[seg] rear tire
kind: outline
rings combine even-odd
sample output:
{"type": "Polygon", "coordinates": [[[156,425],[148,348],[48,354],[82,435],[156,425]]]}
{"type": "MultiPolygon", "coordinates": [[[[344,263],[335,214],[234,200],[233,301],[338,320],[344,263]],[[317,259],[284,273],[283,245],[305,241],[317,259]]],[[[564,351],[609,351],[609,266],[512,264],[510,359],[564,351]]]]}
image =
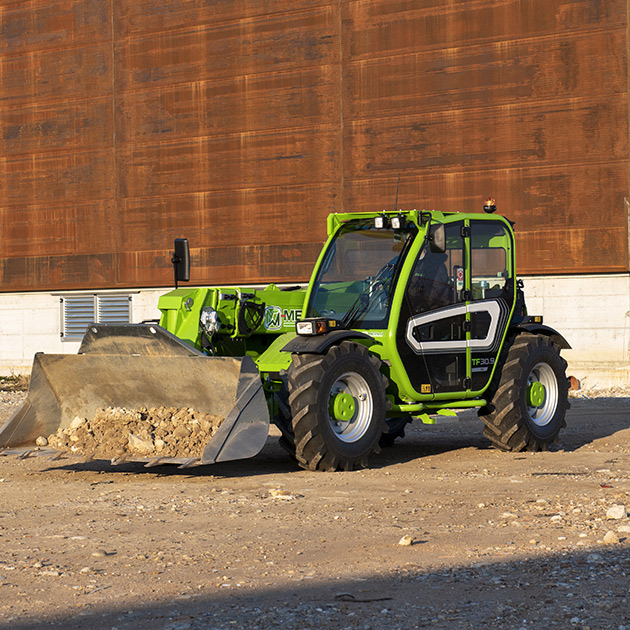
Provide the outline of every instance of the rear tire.
{"type": "Polygon", "coordinates": [[[566,375],[566,363],[559,353],[559,347],[547,336],[520,333],[502,353],[503,364],[500,374],[495,376],[488,390],[493,393],[490,403],[478,412],[485,425],[483,434],[498,448],[508,451],[547,451],[550,443],[556,442],[560,430],[566,426],[565,416],[568,406],[568,383],[566,375]]]}
{"type": "Polygon", "coordinates": [[[367,466],[369,455],[380,451],[379,439],[386,430],[385,416],[387,403],[385,393],[388,382],[381,372],[381,361],[360,344],[344,341],[340,345],[331,347],[325,355],[293,355],[288,372],[289,405],[291,409],[296,459],[303,468],[326,471],[347,470],[367,466]]]}

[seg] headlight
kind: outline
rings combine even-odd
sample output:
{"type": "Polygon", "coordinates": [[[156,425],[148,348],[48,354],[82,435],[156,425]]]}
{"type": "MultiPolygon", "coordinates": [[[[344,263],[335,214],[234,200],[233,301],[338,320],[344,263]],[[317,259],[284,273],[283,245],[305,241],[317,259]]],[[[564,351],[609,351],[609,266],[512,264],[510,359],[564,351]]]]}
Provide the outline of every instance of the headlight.
{"type": "Polygon", "coordinates": [[[204,307],[201,312],[200,319],[200,325],[207,335],[211,337],[214,334],[219,331],[219,317],[217,311],[211,307],[204,307]]]}
{"type": "Polygon", "coordinates": [[[311,335],[315,334],[315,326],[313,321],[300,321],[302,322],[297,322],[296,326],[296,330],[297,334],[302,335],[311,335]]]}
{"type": "Polygon", "coordinates": [[[296,323],[296,331],[298,335],[315,335],[324,334],[337,327],[338,323],[336,320],[330,320],[323,318],[312,318],[314,319],[301,320],[296,323]]]}

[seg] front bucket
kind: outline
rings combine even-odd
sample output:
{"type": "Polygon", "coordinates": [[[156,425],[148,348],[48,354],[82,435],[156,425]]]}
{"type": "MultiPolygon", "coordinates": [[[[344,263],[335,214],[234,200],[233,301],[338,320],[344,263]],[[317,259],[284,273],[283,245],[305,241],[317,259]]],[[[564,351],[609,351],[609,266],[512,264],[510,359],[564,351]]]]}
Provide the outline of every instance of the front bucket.
{"type": "Polygon", "coordinates": [[[181,455],[171,452],[167,458],[146,448],[140,453],[104,453],[97,448],[95,457],[152,463],[206,464],[252,457],[262,449],[268,435],[269,414],[258,370],[251,358],[209,357],[201,354],[156,326],[126,326],[121,336],[120,327],[113,327],[109,336],[105,326],[97,327],[100,339],[117,338],[116,349],[109,343],[82,346],[83,354],[71,355],[35,354],[29,391],[26,401],[0,430],[0,448],[31,445],[41,436],[47,438],[61,429],[70,430],[78,417],[89,421],[102,409],[132,410],[158,408],[175,408],[218,417],[220,424],[203,448],[192,454],[181,455]],[[131,347],[133,354],[106,354],[131,347]],[[171,349],[156,348],[166,338],[171,349]],[[157,344],[150,343],[153,336],[157,344]]]}

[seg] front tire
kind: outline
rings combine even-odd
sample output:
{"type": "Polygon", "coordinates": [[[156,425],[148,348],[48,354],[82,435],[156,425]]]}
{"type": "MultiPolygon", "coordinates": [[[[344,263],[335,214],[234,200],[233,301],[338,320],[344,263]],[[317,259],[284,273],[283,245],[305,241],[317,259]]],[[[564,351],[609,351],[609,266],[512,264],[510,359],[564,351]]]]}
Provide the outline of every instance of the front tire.
{"type": "Polygon", "coordinates": [[[380,371],[381,361],[360,344],[345,341],[337,346],[332,346],[325,355],[293,355],[288,372],[289,405],[291,409],[296,459],[302,467],[312,470],[333,471],[341,469],[346,470],[367,466],[369,455],[380,451],[379,440],[383,432],[387,430],[385,421],[387,380],[380,371]]]}
{"type": "Polygon", "coordinates": [[[496,447],[508,451],[546,451],[551,443],[556,442],[560,430],[566,426],[565,416],[568,405],[568,383],[566,375],[566,363],[559,353],[559,347],[545,335],[521,334],[515,338],[503,356],[504,360],[500,374],[491,385],[492,399],[488,405],[480,410],[479,414],[485,425],[484,434],[496,447]]]}

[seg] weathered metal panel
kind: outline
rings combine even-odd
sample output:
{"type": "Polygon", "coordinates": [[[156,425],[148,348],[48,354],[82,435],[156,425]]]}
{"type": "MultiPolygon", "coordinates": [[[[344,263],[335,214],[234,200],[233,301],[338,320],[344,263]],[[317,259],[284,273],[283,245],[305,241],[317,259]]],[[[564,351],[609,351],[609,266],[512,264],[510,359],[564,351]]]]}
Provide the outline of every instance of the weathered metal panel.
{"type": "MultiPolygon", "coordinates": [[[[309,280],[313,263],[321,249],[321,243],[308,243],[294,242],[290,247],[284,246],[281,249],[274,245],[248,244],[226,245],[191,249],[191,283],[232,284],[270,282],[283,278],[296,282],[309,280]]],[[[173,281],[173,272],[164,254],[164,249],[149,251],[126,252],[119,257],[121,272],[125,285],[140,286],[143,280],[150,278],[153,286],[170,286],[173,281]]]]}
{"type": "Polygon", "coordinates": [[[232,189],[255,187],[282,186],[333,181],[340,168],[337,158],[338,133],[324,128],[310,128],[277,132],[245,133],[233,136],[205,137],[147,145],[127,145],[119,150],[117,163],[120,194],[124,197],[148,197],[167,194],[179,194],[225,189],[227,181],[232,189]]]}
{"type": "Polygon", "coordinates": [[[626,93],[626,34],[624,28],[568,33],[561,38],[556,36],[480,44],[475,46],[425,50],[420,48],[412,53],[361,60],[350,59],[345,66],[344,85],[344,116],[353,120],[418,114],[443,110],[455,110],[522,103],[546,103],[554,99],[595,98],[626,93]]]}
{"type": "MultiPolygon", "coordinates": [[[[622,164],[577,165],[569,170],[562,165],[551,168],[530,167],[480,171],[454,171],[447,173],[421,173],[400,177],[399,206],[454,211],[482,211],[483,200],[491,194],[498,200],[498,210],[516,222],[517,254],[519,273],[526,274],[552,273],[576,273],[582,269],[592,273],[627,271],[626,252],[628,229],[623,190],[627,183],[627,168],[622,164]],[[440,206],[435,206],[435,200],[440,200],[440,206]]],[[[370,199],[386,198],[385,207],[393,207],[397,178],[393,174],[386,178],[354,180],[349,184],[346,203],[356,210],[373,209],[370,199]]]]}
{"type": "MultiPolygon", "coordinates": [[[[114,232],[112,228],[113,208],[113,200],[104,201],[57,203],[35,206],[16,205],[12,208],[0,208],[0,230],[3,246],[2,256],[9,258],[36,258],[43,255],[47,257],[62,255],[68,257],[68,264],[72,264],[74,256],[104,252],[109,255],[115,251],[114,232]]],[[[22,277],[14,280],[24,283],[26,279],[22,277]]],[[[46,284],[47,289],[53,285],[46,284]]]]}
{"type": "Polygon", "coordinates": [[[0,155],[6,156],[31,155],[43,152],[63,151],[68,152],[80,149],[90,149],[113,146],[113,115],[111,98],[107,96],[93,99],[47,104],[0,108],[0,155]]]}
{"type": "Polygon", "coordinates": [[[600,99],[594,96],[569,102],[533,102],[495,107],[490,106],[460,110],[449,110],[402,117],[391,117],[357,122],[347,129],[344,146],[347,163],[346,173],[352,177],[368,176],[373,172],[438,171],[466,168],[477,169],[501,169],[526,165],[550,166],[560,164],[569,165],[586,161],[593,162],[625,160],[628,149],[628,137],[613,123],[624,121],[627,114],[627,98],[622,94],[600,99]]]}
{"type": "Polygon", "coordinates": [[[116,33],[118,37],[159,32],[166,30],[189,27],[196,24],[214,23],[239,21],[246,24],[249,19],[262,18],[270,22],[277,16],[281,17],[289,11],[298,12],[332,4],[324,0],[292,0],[289,7],[283,0],[249,0],[245,2],[237,0],[220,1],[198,0],[120,0],[114,0],[115,8],[116,33]]]}
{"type": "Polygon", "coordinates": [[[541,1],[389,3],[381,0],[345,4],[343,52],[344,58],[344,201],[345,207],[370,207],[369,199],[394,196],[397,174],[401,174],[400,204],[450,210],[480,209],[485,196],[495,195],[501,209],[517,221],[518,261],[521,273],[569,273],[628,270],[628,229],[624,198],[628,193],[628,126],[626,2],[541,1]],[[603,224],[609,236],[589,246],[603,224]]]}
{"type": "Polygon", "coordinates": [[[312,242],[321,244],[326,236],[326,216],[338,209],[338,197],[328,184],[316,186],[255,188],[140,198],[126,199],[121,202],[120,248],[124,252],[136,251],[140,242],[145,249],[161,252],[160,258],[166,260],[175,238],[187,236],[192,247],[211,247],[216,243],[219,248],[221,244],[264,245],[285,244],[290,248],[295,243],[312,242]],[[151,230],[146,229],[147,224],[151,226],[151,230]]]}
{"type": "Polygon", "coordinates": [[[24,206],[32,204],[53,203],[108,199],[113,197],[114,173],[114,156],[112,150],[95,150],[47,154],[47,153],[4,159],[0,171],[0,189],[2,193],[0,206],[24,206]]]}
{"type": "Polygon", "coordinates": [[[0,55],[0,106],[41,103],[54,100],[58,104],[68,99],[89,98],[111,93],[112,86],[111,65],[111,43],[98,43],[77,48],[45,50],[16,56],[10,55],[0,55]]]}
{"type": "Polygon", "coordinates": [[[288,13],[235,22],[217,23],[212,19],[185,29],[168,30],[142,37],[127,38],[116,42],[116,88],[122,92],[149,87],[280,71],[331,63],[338,58],[339,47],[334,36],[336,13],[329,7],[322,7],[308,12],[288,13]]]}
{"type": "Polygon", "coordinates": [[[623,198],[628,195],[627,2],[620,0],[355,0],[238,1],[230,0],[30,0],[26,2],[0,2],[0,227],[9,240],[0,260],[0,290],[159,286],[172,281],[168,257],[173,236],[187,236],[192,243],[195,283],[306,279],[325,234],[324,216],[330,211],[375,209],[393,205],[397,175],[401,173],[400,206],[476,210],[488,194],[496,196],[500,209],[517,221],[518,256],[521,273],[628,271],[627,213],[623,198]]]}
{"type": "Polygon", "coordinates": [[[0,54],[27,51],[32,52],[40,48],[63,47],[80,44],[93,43],[106,37],[110,31],[111,16],[110,11],[110,3],[102,0],[31,0],[26,2],[0,3],[0,54]]]}
{"type": "Polygon", "coordinates": [[[614,27],[625,28],[627,4],[622,0],[428,0],[419,2],[415,0],[402,0],[395,2],[387,0],[355,0],[344,3],[344,49],[347,57],[357,61],[430,50],[446,50],[491,43],[502,46],[509,45],[510,41],[548,37],[550,40],[571,33],[585,33],[591,30],[614,27]]]}
{"type": "Polygon", "coordinates": [[[258,132],[267,130],[328,125],[338,118],[339,102],[333,98],[339,79],[339,69],[330,64],[309,68],[302,68],[281,73],[241,76],[219,81],[201,81],[126,93],[119,103],[116,124],[118,138],[125,143],[142,143],[168,140],[181,137],[199,137],[258,132]]]}
{"type": "Polygon", "coordinates": [[[41,255],[34,257],[6,258],[0,260],[0,276],[3,280],[3,291],[55,290],[70,288],[105,288],[114,286],[117,282],[116,275],[117,258],[113,253],[70,256],[66,255],[58,256],[41,255]]]}

